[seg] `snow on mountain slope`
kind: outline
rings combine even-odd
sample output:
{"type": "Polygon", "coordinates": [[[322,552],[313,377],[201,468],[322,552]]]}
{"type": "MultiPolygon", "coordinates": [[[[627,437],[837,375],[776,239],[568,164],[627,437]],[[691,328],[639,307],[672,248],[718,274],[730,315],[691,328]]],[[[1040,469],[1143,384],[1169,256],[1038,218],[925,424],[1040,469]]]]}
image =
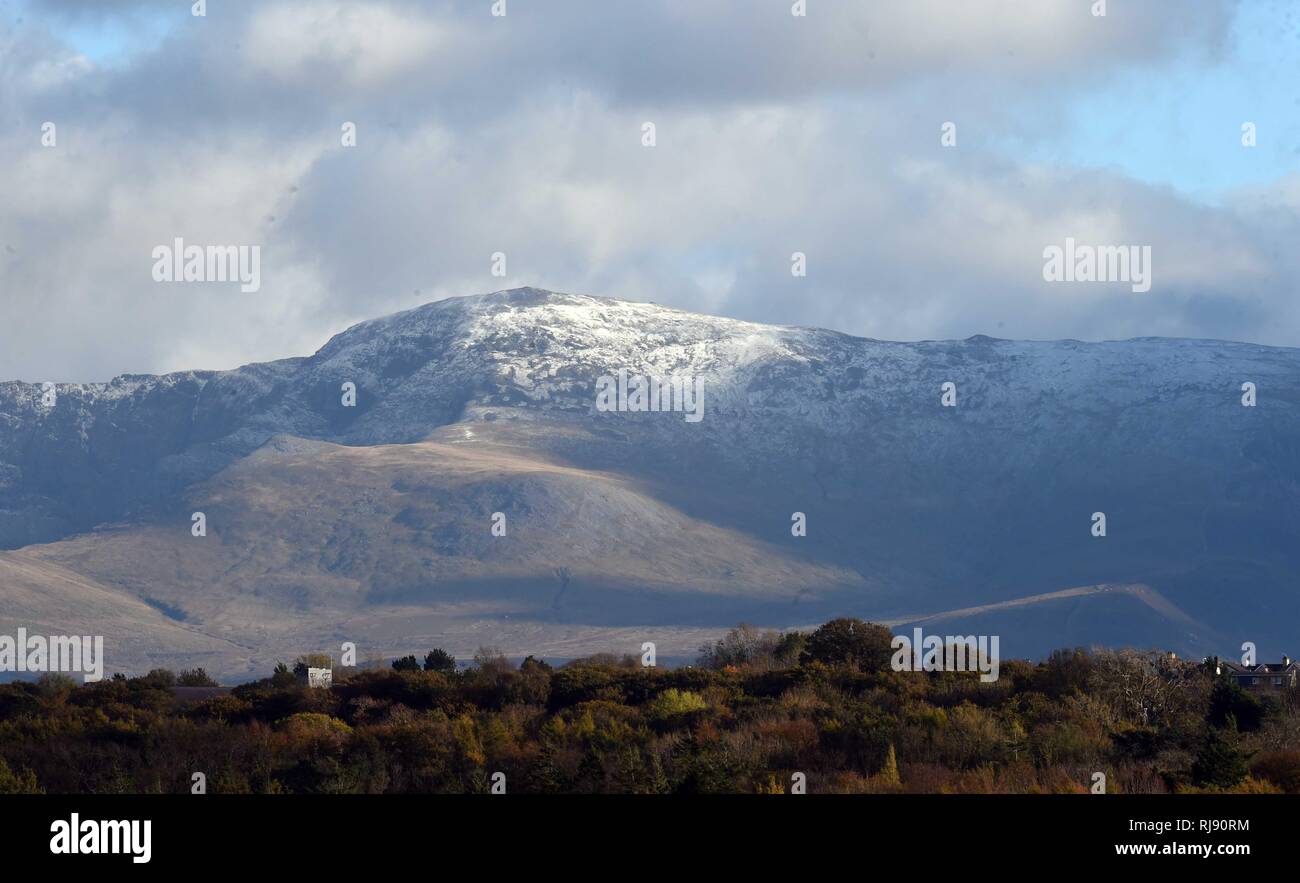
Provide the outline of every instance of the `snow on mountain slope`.
{"type": "MultiPolygon", "coordinates": [[[[815,329],[767,326],[612,299],[519,289],[441,301],[350,327],[312,355],[226,371],[121,377],[108,384],[58,385],[55,407],[43,405],[40,384],[0,383],[0,549],[71,538],[103,524],[148,525],[178,518],[204,482],[258,454],[306,440],[346,446],[411,445],[428,440],[471,448],[511,448],[582,473],[620,476],[685,520],[763,546],[775,557],[841,573],[875,589],[858,597],[857,612],[887,616],[962,608],[1105,582],[1149,584],[1200,621],[1218,623],[1232,640],[1281,641],[1300,614],[1291,586],[1300,554],[1300,350],[1215,341],[1147,339],[1098,343],[1005,341],[979,336],[963,341],[881,342],[815,329]],[[595,409],[597,378],[623,371],[702,379],[704,419],[694,424],[678,413],[609,413],[595,409]],[[1108,516],[1108,536],[1090,535],[1092,512],[1108,516]],[[792,513],[808,516],[808,536],[791,536],[792,513]],[[1258,406],[1242,407],[1242,383],[1258,389],[1258,406]],[[956,406],[942,406],[941,385],[955,383],[956,406]],[[341,403],[346,383],[356,384],[356,408],[341,403]]],[[[676,571],[671,580],[682,592],[663,613],[686,628],[715,624],[727,611],[693,609],[689,574],[676,571]]],[[[627,562],[610,559],[607,576],[616,581],[627,562]]],[[[335,530],[365,534],[367,525],[344,521],[335,530]]],[[[673,554],[671,541],[659,538],[664,562],[673,554]]],[[[1106,641],[1102,616],[1090,630],[1106,641]]],[[[274,579],[294,581],[294,564],[274,579]]]]}

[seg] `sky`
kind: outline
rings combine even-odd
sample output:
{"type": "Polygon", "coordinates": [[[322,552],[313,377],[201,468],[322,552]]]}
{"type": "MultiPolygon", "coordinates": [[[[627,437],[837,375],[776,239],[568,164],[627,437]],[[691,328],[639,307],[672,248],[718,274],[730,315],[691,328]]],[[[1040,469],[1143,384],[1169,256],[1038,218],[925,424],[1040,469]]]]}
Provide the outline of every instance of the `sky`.
{"type": "Polygon", "coordinates": [[[1300,261],[1300,4],[1286,0],[1107,0],[1104,17],[1086,0],[807,0],[805,16],[791,15],[792,0],[506,0],[506,15],[492,16],[493,1],[212,0],[198,17],[187,2],[0,0],[0,380],[100,382],[119,374],[217,368],[310,353],[349,324],[442,298],[523,286],[627,298],[761,322],[817,326],[880,339],[1205,337],[1300,347],[1296,282],[1300,261]],[[226,282],[155,282],[153,249],[181,237],[187,244],[259,246],[262,284],[255,293],[226,282]],[[1104,246],[1150,246],[1152,287],[1140,293],[1124,282],[1046,282],[1043,251],[1068,239],[1104,246]],[[793,253],[806,254],[806,276],[791,274],[793,253]],[[356,125],[356,146],[341,143],[344,123],[356,125]],[[1255,146],[1243,146],[1242,124],[1254,124],[1255,146]],[[956,145],[942,144],[944,123],[955,124],[956,145]],[[643,144],[644,123],[655,124],[655,146],[643,144]],[[505,276],[493,275],[495,253],[505,254],[505,276]]]}

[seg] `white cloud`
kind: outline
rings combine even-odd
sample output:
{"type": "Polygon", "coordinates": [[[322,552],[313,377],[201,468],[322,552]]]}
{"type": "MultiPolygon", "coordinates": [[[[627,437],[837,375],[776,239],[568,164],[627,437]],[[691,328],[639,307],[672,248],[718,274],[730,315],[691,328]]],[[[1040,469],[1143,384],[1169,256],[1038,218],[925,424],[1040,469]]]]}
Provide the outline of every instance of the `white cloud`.
{"type": "MultiPolygon", "coordinates": [[[[1300,316],[1282,301],[1294,274],[1295,199],[1252,197],[1211,208],[1112,174],[1019,163],[982,145],[1009,126],[1047,129],[1084,80],[1187,51],[1214,51],[1228,5],[1207,2],[1200,15],[1171,28],[1176,3],[1114,4],[1107,20],[1092,20],[1085,2],[813,4],[807,20],[792,20],[786,3],[681,2],[532,5],[512,0],[508,20],[494,20],[480,4],[233,4],[203,23],[181,22],[168,42],[124,70],[0,85],[13,126],[0,135],[0,166],[15,170],[0,217],[0,378],[100,380],[121,372],[220,367],[309,352],[345,324],[440,297],[524,284],[649,300],[752,319],[821,326],[884,338],[963,336],[1112,337],[1159,333],[1295,342],[1300,316]],[[1148,296],[1043,285],[1041,249],[1067,235],[1154,245],[1157,283],[1148,296]],[[263,245],[263,290],[252,296],[214,286],[166,286],[149,280],[150,250],[177,235],[196,242],[263,245]],[[939,148],[939,123],[961,113],[961,149],[939,148]],[[59,148],[39,147],[39,120],[60,121],[59,148]],[[507,252],[511,274],[505,281],[488,274],[493,251],[507,252]],[[809,254],[808,279],[789,276],[792,251],[809,254]],[[343,119],[359,123],[358,147],[338,144],[343,119]],[[640,123],[658,124],[659,147],[640,146],[640,123]]],[[[22,56],[69,60],[49,44],[47,29],[0,34],[22,56]]]]}
{"type": "Polygon", "coordinates": [[[428,55],[440,51],[450,38],[447,28],[421,17],[406,15],[379,3],[295,2],[258,8],[249,19],[243,41],[242,59],[247,66],[245,73],[254,76],[260,74],[306,86],[313,77],[327,77],[338,84],[372,88],[416,68],[428,55]]]}

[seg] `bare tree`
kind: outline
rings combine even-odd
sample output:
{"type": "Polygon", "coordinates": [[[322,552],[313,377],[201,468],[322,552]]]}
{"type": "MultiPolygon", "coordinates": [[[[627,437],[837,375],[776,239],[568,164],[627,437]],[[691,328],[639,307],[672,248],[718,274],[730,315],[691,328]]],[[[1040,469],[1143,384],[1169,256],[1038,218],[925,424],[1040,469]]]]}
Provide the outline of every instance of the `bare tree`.
{"type": "Polygon", "coordinates": [[[771,668],[781,636],[777,631],[761,631],[748,623],[742,623],[714,643],[701,645],[700,650],[699,664],[705,668],[720,669],[730,666],[741,666],[747,665],[771,668]]]}
{"type": "Polygon", "coordinates": [[[1168,724],[1203,700],[1205,689],[1204,681],[1194,663],[1179,660],[1167,652],[1126,650],[1097,650],[1094,655],[1093,688],[1099,697],[1109,704],[1119,718],[1144,726],[1168,724]]]}

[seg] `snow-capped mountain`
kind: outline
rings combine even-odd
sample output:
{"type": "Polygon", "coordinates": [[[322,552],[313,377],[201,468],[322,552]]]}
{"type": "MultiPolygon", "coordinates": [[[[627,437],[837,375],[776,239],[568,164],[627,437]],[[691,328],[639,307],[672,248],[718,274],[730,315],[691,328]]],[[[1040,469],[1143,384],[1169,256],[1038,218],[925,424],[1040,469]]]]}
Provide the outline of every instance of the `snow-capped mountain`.
{"type": "Polygon", "coordinates": [[[1300,350],[1201,340],[880,342],[814,329],[760,325],[619,300],[522,289],[437,302],[348,328],[311,356],[221,371],[121,377],[104,384],[0,383],[0,550],[0,598],[22,583],[22,615],[59,626],[60,608],[42,604],[41,591],[75,600],[78,582],[133,606],[134,651],[153,659],[198,652],[171,639],[150,650],[149,634],[177,628],[210,644],[210,667],[231,671],[347,634],[366,634],[383,651],[434,637],[450,645],[501,644],[521,652],[593,651],[653,630],[689,649],[700,635],[745,618],[790,627],[843,611],[900,623],[959,609],[962,628],[1002,629],[1004,653],[1095,641],[1229,648],[1247,639],[1281,652],[1300,612],[1291,583],[1300,561],[1300,350]],[[702,420],[676,412],[623,412],[597,406],[601,379],[623,374],[698,380],[702,420]],[[191,512],[206,512],[210,536],[190,536],[191,512]],[[506,536],[491,533],[493,513],[505,515],[506,536]],[[807,521],[807,536],[791,534],[796,512],[807,521]],[[1093,536],[1097,512],[1106,514],[1106,536],[1093,536]]]}

